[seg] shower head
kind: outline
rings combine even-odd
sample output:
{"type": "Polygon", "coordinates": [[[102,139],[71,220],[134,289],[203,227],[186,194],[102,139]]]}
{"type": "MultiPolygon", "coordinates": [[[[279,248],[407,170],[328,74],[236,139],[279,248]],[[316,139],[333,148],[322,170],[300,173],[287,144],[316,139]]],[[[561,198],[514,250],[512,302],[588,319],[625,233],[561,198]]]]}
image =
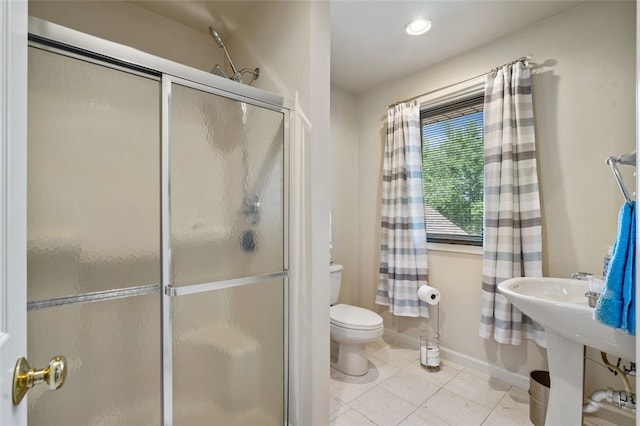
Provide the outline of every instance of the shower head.
{"type": "Polygon", "coordinates": [[[217,65],[213,68],[211,72],[219,76],[222,76],[233,80],[242,83],[242,75],[246,73],[252,74],[254,80],[258,78],[260,73],[259,68],[253,69],[245,68],[239,71],[235,66],[227,50],[221,37],[217,31],[212,27],[214,26],[209,26],[209,32],[211,36],[219,47],[223,50],[228,60],[232,70],[232,76],[225,73],[221,66],[217,65]]]}
{"type": "Polygon", "coordinates": [[[216,42],[220,48],[225,49],[225,47],[221,37],[220,36],[215,30],[212,26],[209,26],[209,30],[210,34],[212,37],[216,42]]]}
{"type": "Polygon", "coordinates": [[[237,81],[241,81],[241,75],[238,71],[233,62],[220,36],[211,25],[209,29],[210,34],[215,41],[218,45],[224,52],[229,62],[233,72],[233,74],[230,78],[237,81]]]}
{"type": "Polygon", "coordinates": [[[229,76],[222,68],[219,64],[216,64],[212,70],[210,72],[218,76],[226,78],[230,78],[229,76]]]}

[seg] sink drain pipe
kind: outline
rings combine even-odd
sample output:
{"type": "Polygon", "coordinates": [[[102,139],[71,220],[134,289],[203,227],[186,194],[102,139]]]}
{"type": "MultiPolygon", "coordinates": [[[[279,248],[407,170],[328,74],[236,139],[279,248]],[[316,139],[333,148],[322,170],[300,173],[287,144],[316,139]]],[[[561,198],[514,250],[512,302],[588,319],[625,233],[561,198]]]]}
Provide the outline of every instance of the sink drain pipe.
{"type": "Polygon", "coordinates": [[[625,391],[619,391],[608,388],[609,389],[595,391],[588,400],[588,402],[583,405],[583,413],[594,413],[604,406],[604,402],[605,400],[623,409],[635,412],[636,410],[636,403],[635,405],[634,395],[625,391]]]}
{"type": "Polygon", "coordinates": [[[583,405],[583,413],[594,413],[604,406],[603,401],[607,399],[608,390],[601,389],[596,391],[588,398],[588,402],[583,405]]]}
{"type": "Polygon", "coordinates": [[[610,370],[614,374],[620,373],[625,389],[624,391],[620,391],[609,388],[595,391],[583,406],[583,413],[594,413],[604,406],[604,401],[607,401],[623,409],[635,412],[636,410],[635,395],[633,392],[629,381],[626,372],[608,361],[606,353],[601,352],[601,356],[604,363],[610,370]]]}

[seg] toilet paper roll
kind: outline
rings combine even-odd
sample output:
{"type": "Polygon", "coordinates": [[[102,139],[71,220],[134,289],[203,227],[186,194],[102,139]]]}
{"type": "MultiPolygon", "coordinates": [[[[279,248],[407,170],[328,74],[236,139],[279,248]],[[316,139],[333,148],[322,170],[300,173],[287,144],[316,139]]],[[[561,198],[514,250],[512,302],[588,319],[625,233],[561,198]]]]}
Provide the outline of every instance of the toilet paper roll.
{"type": "Polygon", "coordinates": [[[439,292],[436,288],[426,285],[421,285],[418,290],[418,298],[428,304],[433,305],[439,303],[441,296],[439,292]]]}

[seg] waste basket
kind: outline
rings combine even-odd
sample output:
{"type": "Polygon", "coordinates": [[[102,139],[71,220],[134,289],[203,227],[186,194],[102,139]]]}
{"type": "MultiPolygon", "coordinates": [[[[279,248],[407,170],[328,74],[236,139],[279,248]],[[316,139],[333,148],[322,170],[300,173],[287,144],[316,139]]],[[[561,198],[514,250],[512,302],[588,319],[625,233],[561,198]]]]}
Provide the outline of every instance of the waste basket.
{"type": "Polygon", "coordinates": [[[530,373],[530,386],[529,390],[530,402],[530,421],[536,426],[544,426],[546,417],[550,386],[550,379],[548,371],[537,370],[530,373]]]}

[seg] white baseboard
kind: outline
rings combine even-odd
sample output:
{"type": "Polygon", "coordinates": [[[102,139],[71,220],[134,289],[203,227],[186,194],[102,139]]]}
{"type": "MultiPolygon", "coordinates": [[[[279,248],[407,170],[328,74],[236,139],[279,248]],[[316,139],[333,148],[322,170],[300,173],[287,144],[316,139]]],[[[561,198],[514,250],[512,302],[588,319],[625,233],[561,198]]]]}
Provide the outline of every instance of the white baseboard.
{"type": "MultiPolygon", "coordinates": [[[[491,365],[486,361],[475,358],[469,356],[442,346],[440,352],[443,359],[447,360],[468,368],[478,371],[522,389],[528,390],[529,386],[529,377],[516,373],[491,365]]],[[[399,333],[391,329],[385,328],[384,332],[384,336],[393,341],[418,348],[419,346],[419,339],[414,337],[399,333]]]]}
{"type": "Polygon", "coordinates": [[[446,348],[441,349],[445,359],[486,374],[491,377],[505,382],[525,390],[528,390],[530,385],[530,378],[526,376],[497,367],[486,362],[446,348]]]}

